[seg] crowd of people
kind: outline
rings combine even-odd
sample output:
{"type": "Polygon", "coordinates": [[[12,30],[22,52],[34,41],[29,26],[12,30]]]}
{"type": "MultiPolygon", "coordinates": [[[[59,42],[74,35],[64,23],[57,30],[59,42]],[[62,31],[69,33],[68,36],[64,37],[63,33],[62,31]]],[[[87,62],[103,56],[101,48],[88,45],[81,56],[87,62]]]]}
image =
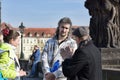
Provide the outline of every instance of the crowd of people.
{"type": "MultiPolygon", "coordinates": [[[[99,50],[93,43],[91,38],[89,34],[89,29],[85,27],[80,27],[76,28],[72,33],[72,23],[71,19],[67,17],[62,17],[58,22],[58,27],[56,28],[56,32],[54,37],[50,38],[45,44],[43,51],[44,52],[40,52],[39,46],[35,45],[34,48],[31,58],[33,64],[32,65],[31,71],[28,77],[33,77],[38,76],[37,67],[38,62],[41,60],[42,64],[43,78],[43,80],[102,80],[101,54],[99,50]],[[71,37],[72,34],[75,37],[71,37]]],[[[1,30],[0,35],[0,78],[2,78],[8,80],[10,79],[19,80],[21,76],[25,76],[27,75],[26,71],[25,71],[20,68],[20,64],[15,52],[15,48],[19,45],[20,35],[20,34],[18,31],[12,30],[7,27],[5,29],[1,30]]]]}

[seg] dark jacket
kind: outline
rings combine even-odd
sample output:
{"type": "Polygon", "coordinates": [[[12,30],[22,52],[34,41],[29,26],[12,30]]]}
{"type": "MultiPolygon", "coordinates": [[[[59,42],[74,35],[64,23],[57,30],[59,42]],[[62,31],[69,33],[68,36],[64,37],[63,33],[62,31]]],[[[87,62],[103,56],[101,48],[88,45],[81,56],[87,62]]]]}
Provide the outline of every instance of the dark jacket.
{"type": "Polygon", "coordinates": [[[66,58],[62,64],[63,73],[67,78],[68,76],[69,80],[102,80],[102,74],[101,59],[101,54],[97,47],[95,47],[91,40],[89,41],[84,41],[80,43],[78,48],[75,52],[72,58],[67,59],[66,58]],[[75,79],[76,76],[79,79],[75,79]]]}

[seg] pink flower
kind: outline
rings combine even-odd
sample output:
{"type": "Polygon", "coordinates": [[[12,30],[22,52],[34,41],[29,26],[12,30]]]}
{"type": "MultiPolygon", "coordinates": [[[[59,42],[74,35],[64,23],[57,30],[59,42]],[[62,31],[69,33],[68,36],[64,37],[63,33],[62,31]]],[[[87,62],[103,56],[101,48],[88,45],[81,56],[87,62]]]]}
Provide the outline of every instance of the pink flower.
{"type": "Polygon", "coordinates": [[[7,36],[9,33],[9,29],[5,28],[7,29],[3,29],[2,31],[4,36],[7,36]]]}

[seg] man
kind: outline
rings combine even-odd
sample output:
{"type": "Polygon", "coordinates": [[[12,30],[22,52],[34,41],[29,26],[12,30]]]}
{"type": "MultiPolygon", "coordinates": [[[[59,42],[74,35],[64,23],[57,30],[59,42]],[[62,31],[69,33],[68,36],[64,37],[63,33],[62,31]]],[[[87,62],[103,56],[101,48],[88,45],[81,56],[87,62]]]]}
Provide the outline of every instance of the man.
{"type": "MultiPolygon", "coordinates": [[[[43,70],[44,74],[44,80],[66,80],[66,79],[63,74],[62,71],[61,64],[63,60],[62,56],[59,54],[63,52],[60,51],[62,47],[63,48],[66,49],[68,46],[72,52],[72,53],[76,50],[77,46],[76,42],[71,38],[70,38],[69,34],[70,36],[70,32],[72,24],[71,20],[67,17],[65,17],[63,18],[58,22],[58,26],[56,31],[56,35],[52,38],[47,41],[44,48],[42,55],[43,70]],[[57,65],[56,64],[55,68],[56,70],[51,70],[51,69],[54,65],[54,63],[55,65],[57,61],[57,65]],[[56,67],[57,66],[58,66],[59,64],[58,70],[56,67]]],[[[68,57],[73,55],[71,54],[66,54],[69,55],[68,57]]]]}
{"type": "Polygon", "coordinates": [[[63,49],[61,54],[65,60],[64,61],[62,64],[62,68],[63,72],[64,75],[70,79],[68,80],[102,80],[102,75],[101,60],[101,54],[99,50],[93,43],[89,35],[89,33],[88,28],[84,27],[80,27],[78,28],[74,31],[73,32],[74,37],[75,35],[75,39],[78,45],[78,47],[75,52],[71,58],[68,58],[64,55],[67,53],[68,55],[68,51],[67,51],[63,49]]]}

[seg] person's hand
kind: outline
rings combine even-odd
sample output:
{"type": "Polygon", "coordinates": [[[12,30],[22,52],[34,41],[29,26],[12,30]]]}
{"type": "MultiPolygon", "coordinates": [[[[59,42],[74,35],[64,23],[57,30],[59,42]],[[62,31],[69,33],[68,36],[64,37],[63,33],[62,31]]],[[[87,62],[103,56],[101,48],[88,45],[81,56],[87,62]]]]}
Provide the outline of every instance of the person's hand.
{"type": "Polygon", "coordinates": [[[60,51],[60,53],[63,59],[69,58],[72,57],[73,53],[73,48],[70,48],[69,46],[65,48],[62,48],[60,51]]]}
{"type": "Polygon", "coordinates": [[[55,75],[52,73],[46,73],[45,75],[45,79],[48,80],[55,80],[55,75]]]}
{"type": "Polygon", "coordinates": [[[26,74],[26,72],[21,69],[19,72],[19,76],[25,76],[26,74]]]}

